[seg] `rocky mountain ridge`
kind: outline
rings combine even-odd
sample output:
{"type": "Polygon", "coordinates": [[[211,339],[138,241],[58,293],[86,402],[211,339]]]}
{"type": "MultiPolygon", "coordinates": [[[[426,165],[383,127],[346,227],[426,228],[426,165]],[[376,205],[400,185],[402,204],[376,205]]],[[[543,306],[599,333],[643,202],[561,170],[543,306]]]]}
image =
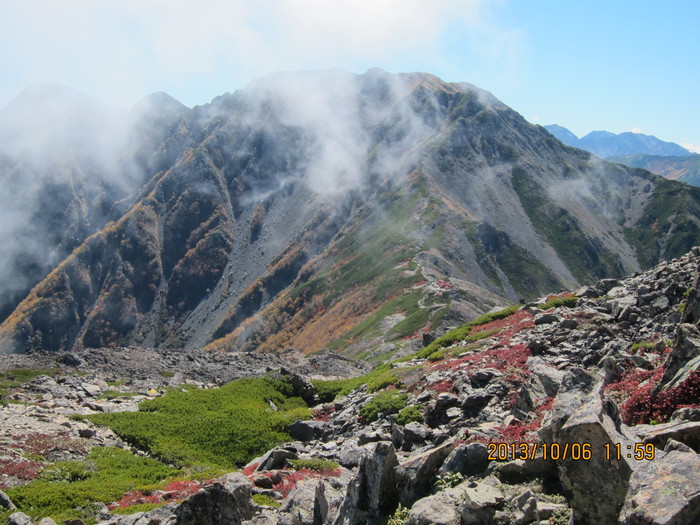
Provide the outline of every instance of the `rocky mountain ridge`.
{"type": "MultiPolygon", "coordinates": [[[[700,519],[700,488],[696,474],[700,463],[700,248],[627,279],[605,279],[567,294],[559,294],[488,316],[434,340],[427,336],[424,349],[384,367],[371,381],[332,401],[315,398],[332,396],[327,383],[311,383],[286,371],[274,377],[290,377],[295,390],[315,405],[314,419],[295,422],[288,429],[293,439],[250,461],[242,471],[172,492],[131,495],[130,502],[178,500],[145,512],[120,517],[105,507],[97,514],[99,523],[118,525],[155,523],[338,524],[372,523],[388,517],[391,524],[594,524],[688,524],[700,519]]],[[[17,425],[59,424],[70,437],[95,444],[127,447],[122,438],[93,423],[56,416],[67,408],[88,412],[137,408],[128,398],[107,403],[92,400],[120,368],[108,368],[110,376],[100,379],[100,368],[83,362],[87,354],[53,354],[71,376],[71,365],[91,375],[65,379],[35,378],[9,393],[28,404],[3,407],[5,439],[11,439],[17,425]]],[[[146,380],[155,382],[159,376],[148,362],[142,365],[146,380]]],[[[18,511],[10,516],[8,523],[34,523],[18,511]]],[[[103,355],[105,362],[121,354],[107,349],[103,355]]],[[[161,384],[172,380],[160,374],[161,384]]]]}
{"type": "MultiPolygon", "coordinates": [[[[61,236],[74,225],[61,223],[53,246],[37,247],[22,227],[6,236],[42,255],[56,251],[57,258],[43,262],[6,250],[33,268],[31,280],[19,264],[1,283],[26,283],[11,294],[0,329],[1,352],[57,351],[128,346],[191,351],[198,349],[314,352],[326,348],[377,361],[409,353],[423,332],[458,325],[498,306],[604,277],[618,277],[686,252],[700,240],[700,192],[644,172],[598,161],[589,154],[565,146],[484,91],[467,84],[447,83],[427,74],[394,75],[374,69],[361,76],[338,71],[275,75],[191,110],[157,96],[138,148],[124,157],[137,159],[116,170],[140,182],[115,196],[99,189],[109,170],[88,171],[80,162],[74,180],[51,175],[64,172],[62,163],[49,163],[50,171],[40,173],[54,185],[37,192],[60,204],[23,222],[55,229],[54,215],[76,219],[85,225],[69,244],[61,236]],[[109,211],[90,219],[98,200],[109,211]]],[[[8,154],[4,174],[21,182],[30,171],[8,154]]],[[[14,206],[29,209],[20,198],[14,206]]]]}

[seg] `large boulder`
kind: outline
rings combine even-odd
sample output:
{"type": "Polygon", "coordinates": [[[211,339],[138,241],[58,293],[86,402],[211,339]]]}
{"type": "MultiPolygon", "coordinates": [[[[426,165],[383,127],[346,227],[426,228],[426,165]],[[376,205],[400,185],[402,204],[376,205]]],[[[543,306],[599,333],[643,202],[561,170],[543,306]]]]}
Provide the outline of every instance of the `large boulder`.
{"type": "Polygon", "coordinates": [[[640,429],[635,428],[635,432],[642,438],[645,443],[652,443],[656,447],[660,449],[664,449],[668,440],[672,439],[688,446],[696,452],[700,453],[700,422],[696,421],[670,421],[672,422],[662,424],[645,426],[640,429]]]}
{"type": "Polygon", "coordinates": [[[337,519],[341,506],[344,501],[348,485],[353,477],[351,472],[345,469],[340,469],[340,475],[323,479],[309,479],[300,481],[289,494],[279,512],[278,525],[313,525],[334,523],[337,519]]]}
{"type": "Polygon", "coordinates": [[[504,501],[504,497],[499,487],[501,483],[491,475],[475,486],[469,482],[465,482],[455,487],[456,491],[460,494],[458,499],[459,503],[459,509],[462,525],[479,525],[492,523],[496,510],[504,501]]]}
{"type": "Polygon", "coordinates": [[[322,436],[326,427],[328,426],[326,422],[322,421],[308,420],[310,421],[297,421],[289,426],[288,431],[292,439],[298,440],[304,442],[320,439],[322,436]]]}
{"type": "Polygon", "coordinates": [[[348,485],[345,498],[334,525],[357,525],[364,524],[373,518],[392,514],[396,508],[398,502],[396,469],[399,464],[393,444],[389,442],[377,442],[365,446],[364,451],[359,461],[357,474],[348,485]]]}
{"type": "Polygon", "coordinates": [[[16,507],[9,497],[1,490],[0,491],[0,508],[7,510],[16,510],[16,507]]]}
{"type": "Polygon", "coordinates": [[[454,472],[469,476],[482,474],[489,466],[488,451],[487,446],[482,443],[472,443],[470,444],[461,444],[452,451],[441,466],[439,471],[441,474],[454,472]]]}
{"type": "Polygon", "coordinates": [[[409,459],[403,463],[397,468],[397,472],[399,488],[399,497],[402,504],[407,507],[411,505],[418,499],[426,495],[430,492],[431,486],[437,472],[454,448],[453,443],[447,443],[429,450],[409,459]]]}
{"type": "Polygon", "coordinates": [[[614,523],[624,503],[631,475],[640,464],[627,456],[626,451],[632,450],[636,439],[624,429],[618,419],[614,419],[604,408],[602,384],[597,390],[587,397],[586,402],[570,416],[555,435],[554,443],[558,444],[560,457],[556,463],[559,473],[559,479],[571,497],[570,501],[577,524],[586,525],[605,523],[614,523]],[[610,448],[610,444],[619,444],[623,453],[617,459],[614,447],[610,448]],[[585,452],[584,445],[588,450],[590,457],[582,456],[585,452]],[[568,457],[564,457],[564,451],[568,451],[568,457]]]}
{"type": "Polygon", "coordinates": [[[564,375],[551,410],[543,422],[541,429],[538,433],[543,442],[550,443],[554,441],[554,437],[562,426],[574,412],[584,405],[593,392],[600,390],[601,386],[595,377],[582,368],[573,368],[564,375]]]}
{"type": "Polygon", "coordinates": [[[411,508],[407,522],[408,525],[478,525],[492,523],[496,508],[502,504],[504,497],[499,488],[500,483],[494,477],[487,477],[478,484],[467,481],[456,486],[422,498],[415,502],[411,508]]]}
{"type": "Polygon", "coordinates": [[[288,460],[293,459],[298,459],[298,455],[295,450],[288,448],[274,448],[265,453],[259,460],[254,461],[260,464],[255,468],[256,471],[273,470],[284,468],[286,465],[288,460]]]}
{"type": "Polygon", "coordinates": [[[27,515],[21,512],[15,512],[8,517],[7,521],[7,525],[34,525],[34,520],[27,515]]]}
{"type": "Polygon", "coordinates": [[[177,517],[177,525],[219,525],[225,523],[231,525],[240,525],[243,521],[252,517],[254,509],[251,499],[252,483],[241,473],[231,473],[223,477],[217,482],[201,490],[181,503],[174,512],[177,517]]]}
{"type": "Polygon", "coordinates": [[[311,479],[299,481],[289,494],[284,504],[280,509],[280,517],[278,521],[279,525],[313,525],[324,522],[327,511],[327,504],[325,497],[322,480],[317,479],[311,479]]]}
{"type": "Polygon", "coordinates": [[[439,493],[417,500],[410,510],[407,525],[460,525],[460,515],[458,510],[459,496],[453,489],[437,492],[439,493]]]}
{"type": "Polygon", "coordinates": [[[629,488],[618,522],[628,525],[683,525],[700,523],[700,464],[700,457],[694,453],[674,451],[650,461],[642,468],[635,470],[630,479],[629,488]]]}

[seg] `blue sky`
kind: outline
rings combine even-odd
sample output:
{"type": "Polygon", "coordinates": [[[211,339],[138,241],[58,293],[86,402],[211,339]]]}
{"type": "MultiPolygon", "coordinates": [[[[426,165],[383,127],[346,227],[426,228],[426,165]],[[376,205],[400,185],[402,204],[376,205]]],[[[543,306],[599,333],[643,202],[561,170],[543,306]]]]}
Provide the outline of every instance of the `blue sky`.
{"type": "Polygon", "coordinates": [[[48,80],[58,81],[114,105],[128,107],[150,92],[165,91],[189,106],[209,102],[214,96],[243,87],[253,79],[275,71],[340,67],[359,74],[376,65],[392,72],[426,71],[449,81],[467,81],[490,91],[529,120],[540,124],[559,123],[580,136],[599,128],[615,132],[635,130],[700,149],[700,39],[697,35],[700,7],[698,0],[648,1],[611,0],[578,2],[539,0],[175,0],[0,0],[0,107],[7,105],[26,85],[48,80]]]}

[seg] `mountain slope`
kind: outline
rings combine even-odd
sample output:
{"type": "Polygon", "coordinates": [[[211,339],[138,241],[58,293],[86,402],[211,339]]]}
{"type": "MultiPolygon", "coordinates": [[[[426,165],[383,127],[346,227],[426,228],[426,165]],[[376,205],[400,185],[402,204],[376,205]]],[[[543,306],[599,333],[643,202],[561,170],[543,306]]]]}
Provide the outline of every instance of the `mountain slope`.
{"type": "Polygon", "coordinates": [[[116,109],[59,84],[47,83],[27,88],[8,106],[0,110],[0,179],[4,183],[0,196],[0,236],[4,242],[0,263],[0,320],[4,320],[35,285],[89,236],[103,228],[109,221],[119,219],[134,201],[134,194],[152,173],[173,162],[164,139],[172,135],[177,122],[187,109],[164,94],[149,96],[130,111],[116,109]]]}
{"type": "Polygon", "coordinates": [[[700,237],[700,194],[691,188],[636,170],[608,163],[562,145],[541,127],[533,126],[488,93],[467,84],[449,84],[427,74],[393,75],[374,69],[360,76],[338,71],[275,75],[182,114],[159,138],[155,158],[128,211],[86,240],[30,292],[0,327],[2,351],[49,350],[135,344],[155,347],[282,350],[291,347],[307,352],[327,348],[378,359],[410,349],[412,338],[466,320],[497,306],[601,277],[618,276],[687,251],[700,237]]]}

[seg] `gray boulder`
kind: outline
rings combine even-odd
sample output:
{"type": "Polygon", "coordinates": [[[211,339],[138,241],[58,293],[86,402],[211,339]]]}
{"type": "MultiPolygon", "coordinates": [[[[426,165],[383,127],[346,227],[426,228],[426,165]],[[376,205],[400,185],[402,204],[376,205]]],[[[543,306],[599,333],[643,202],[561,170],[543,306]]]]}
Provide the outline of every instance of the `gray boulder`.
{"type": "Polygon", "coordinates": [[[21,512],[15,512],[8,517],[7,521],[7,525],[34,525],[34,521],[27,515],[21,512]]]}
{"type": "Polygon", "coordinates": [[[297,421],[288,427],[288,431],[291,437],[296,440],[306,442],[321,438],[326,427],[328,426],[326,422],[310,420],[308,421],[297,421]]]}
{"type": "Polygon", "coordinates": [[[582,368],[571,368],[564,376],[551,410],[543,422],[541,429],[538,433],[542,441],[546,443],[554,442],[554,437],[562,426],[576,410],[583,406],[594,391],[600,390],[600,384],[592,375],[582,368]]]}
{"type": "Polygon", "coordinates": [[[486,478],[476,486],[469,482],[465,482],[454,488],[459,495],[459,509],[462,525],[479,525],[493,523],[493,518],[496,512],[496,508],[500,506],[504,500],[504,496],[499,487],[501,482],[491,476],[486,478]]]}
{"type": "Polygon", "coordinates": [[[489,465],[488,452],[486,445],[479,443],[472,443],[470,444],[461,444],[452,451],[441,466],[439,472],[442,474],[450,472],[456,472],[467,476],[478,475],[483,473],[489,465]]]}
{"type": "Polygon", "coordinates": [[[447,443],[429,450],[409,459],[400,465],[396,470],[398,478],[399,490],[399,499],[404,506],[409,507],[418,499],[423,497],[429,493],[436,473],[455,447],[452,443],[447,443]]]}
{"type": "Polygon", "coordinates": [[[407,525],[460,525],[460,515],[457,508],[459,503],[458,496],[452,488],[418,500],[410,509],[407,525]]]}
{"type": "Polygon", "coordinates": [[[645,443],[653,443],[657,448],[662,449],[666,446],[667,441],[671,439],[682,443],[689,447],[695,451],[700,453],[700,422],[695,421],[685,422],[673,422],[656,425],[651,425],[640,428],[635,428],[636,433],[642,438],[645,443]]]}
{"type": "Polygon", "coordinates": [[[292,450],[284,448],[275,448],[264,454],[260,460],[258,465],[255,470],[258,471],[279,469],[284,467],[289,459],[298,459],[297,453],[292,450]]]}
{"type": "Polygon", "coordinates": [[[243,521],[252,517],[254,508],[251,499],[251,493],[252,483],[241,473],[231,473],[223,477],[217,482],[201,490],[181,503],[175,511],[178,525],[215,525],[222,524],[239,525],[243,521]]]}
{"type": "Polygon", "coordinates": [[[396,469],[399,464],[394,447],[390,442],[377,442],[364,447],[364,451],[359,461],[357,474],[348,485],[343,504],[339,512],[338,518],[334,521],[335,525],[358,525],[366,523],[369,519],[392,514],[397,505],[397,486],[396,469]]]}
{"type": "Polygon", "coordinates": [[[625,433],[619,421],[615,420],[605,411],[602,396],[602,384],[591,396],[588,396],[584,405],[571,415],[555,435],[554,443],[558,443],[561,456],[557,463],[561,483],[572,497],[570,501],[576,522],[582,524],[614,523],[624,503],[630,477],[639,464],[625,454],[619,459],[606,457],[605,449],[606,444],[619,443],[623,451],[631,450],[636,438],[625,433]],[[590,458],[585,461],[581,455],[583,445],[589,446],[590,458]],[[568,458],[563,458],[564,450],[569,449],[568,458]],[[577,456],[572,456],[576,446],[578,449],[577,456]]]}
{"type": "Polygon", "coordinates": [[[7,510],[16,510],[16,507],[9,497],[1,490],[0,491],[0,508],[7,510]]]}
{"type": "Polygon", "coordinates": [[[279,524],[289,523],[291,525],[313,525],[317,523],[324,523],[328,506],[324,496],[323,481],[316,479],[299,481],[289,494],[284,504],[280,509],[280,517],[279,524]]]}
{"type": "Polygon", "coordinates": [[[637,469],[631,476],[629,489],[618,521],[627,525],[684,525],[700,523],[700,464],[700,457],[694,453],[673,451],[664,456],[647,462],[644,468],[637,469]]]}

